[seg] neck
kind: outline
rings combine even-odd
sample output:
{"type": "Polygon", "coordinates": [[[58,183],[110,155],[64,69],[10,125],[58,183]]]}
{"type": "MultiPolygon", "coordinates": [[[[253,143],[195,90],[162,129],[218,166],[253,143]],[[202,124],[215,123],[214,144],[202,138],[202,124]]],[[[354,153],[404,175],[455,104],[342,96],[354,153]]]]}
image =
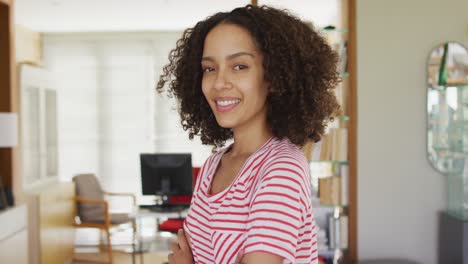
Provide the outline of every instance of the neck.
{"type": "Polygon", "coordinates": [[[232,156],[251,154],[261,147],[267,140],[273,136],[270,128],[265,122],[256,128],[252,128],[246,129],[237,128],[233,130],[234,144],[232,150],[230,151],[232,156]]]}

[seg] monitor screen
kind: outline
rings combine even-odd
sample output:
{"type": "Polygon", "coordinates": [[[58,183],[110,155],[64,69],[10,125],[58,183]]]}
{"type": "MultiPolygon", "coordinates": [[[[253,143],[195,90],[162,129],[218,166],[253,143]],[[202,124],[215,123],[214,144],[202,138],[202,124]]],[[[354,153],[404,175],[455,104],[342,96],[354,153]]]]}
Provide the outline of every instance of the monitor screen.
{"type": "Polygon", "coordinates": [[[143,195],[166,195],[170,196],[177,195],[192,195],[192,172],[191,153],[184,153],[170,154],[156,153],[154,154],[140,154],[142,191],[143,195]]]}

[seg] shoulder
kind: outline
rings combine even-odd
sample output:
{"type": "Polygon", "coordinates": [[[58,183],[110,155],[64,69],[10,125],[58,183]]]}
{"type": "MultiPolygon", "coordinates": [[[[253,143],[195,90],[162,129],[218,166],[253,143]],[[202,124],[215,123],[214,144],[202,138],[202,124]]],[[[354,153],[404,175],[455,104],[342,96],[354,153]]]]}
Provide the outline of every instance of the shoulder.
{"type": "Polygon", "coordinates": [[[222,157],[222,156],[230,146],[226,147],[223,148],[219,149],[218,149],[211,154],[205,161],[204,165],[203,166],[211,165],[217,161],[218,159],[222,157]]]}
{"type": "Polygon", "coordinates": [[[200,177],[198,178],[203,178],[207,176],[209,173],[209,172],[213,170],[219,162],[219,161],[228,148],[229,147],[224,147],[226,148],[219,149],[212,153],[204,162],[200,170],[199,175],[200,177]]]}
{"type": "Polygon", "coordinates": [[[307,161],[301,149],[292,143],[286,138],[282,139],[275,139],[268,147],[267,151],[268,153],[258,172],[257,176],[253,185],[256,190],[268,188],[275,186],[287,186],[290,188],[297,190],[305,195],[310,192],[310,175],[307,161]]]}
{"type": "Polygon", "coordinates": [[[308,164],[307,160],[302,151],[299,147],[290,142],[289,138],[284,138],[282,139],[277,139],[273,142],[271,146],[271,150],[268,157],[265,162],[263,168],[263,172],[267,172],[269,168],[270,169],[274,168],[277,170],[282,168],[286,169],[290,169],[296,171],[304,176],[308,175],[308,164]]]}

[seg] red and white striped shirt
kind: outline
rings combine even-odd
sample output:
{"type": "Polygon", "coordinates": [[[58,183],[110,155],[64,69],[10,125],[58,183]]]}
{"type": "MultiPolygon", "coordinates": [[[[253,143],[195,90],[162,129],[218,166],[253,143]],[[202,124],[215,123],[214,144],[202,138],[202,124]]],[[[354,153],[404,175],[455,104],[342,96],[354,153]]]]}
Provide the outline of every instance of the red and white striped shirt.
{"type": "Polygon", "coordinates": [[[222,149],[208,158],[201,170],[195,187],[191,204],[184,226],[185,231],[190,235],[195,263],[202,263],[229,264],[234,263],[237,257],[253,252],[267,252],[280,256],[284,259],[283,263],[318,263],[315,224],[311,204],[310,177],[306,159],[301,150],[287,139],[271,138],[253,154],[249,157],[229,187],[218,193],[211,195],[209,191],[214,174],[223,155],[229,147],[222,149]]]}

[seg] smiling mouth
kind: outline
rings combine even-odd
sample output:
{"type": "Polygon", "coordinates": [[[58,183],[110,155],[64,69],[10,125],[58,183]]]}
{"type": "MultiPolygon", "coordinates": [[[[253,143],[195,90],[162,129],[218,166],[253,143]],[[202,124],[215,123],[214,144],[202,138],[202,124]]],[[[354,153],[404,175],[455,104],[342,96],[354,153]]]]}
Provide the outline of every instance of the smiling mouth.
{"type": "Polygon", "coordinates": [[[239,104],[240,100],[238,99],[234,99],[236,100],[216,100],[216,105],[218,106],[225,107],[233,105],[235,105],[239,104]]]}
{"type": "Polygon", "coordinates": [[[217,112],[226,112],[230,111],[236,107],[240,102],[242,100],[238,99],[232,99],[228,100],[215,100],[217,112]]]}

